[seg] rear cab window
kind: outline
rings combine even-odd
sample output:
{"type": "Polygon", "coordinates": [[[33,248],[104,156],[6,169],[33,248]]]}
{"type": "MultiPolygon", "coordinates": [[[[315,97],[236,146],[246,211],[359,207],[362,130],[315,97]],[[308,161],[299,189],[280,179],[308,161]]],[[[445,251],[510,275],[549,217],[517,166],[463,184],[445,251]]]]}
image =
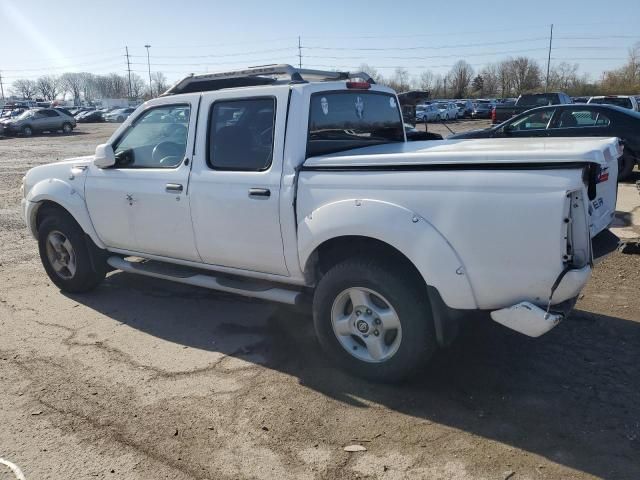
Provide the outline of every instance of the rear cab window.
{"type": "Polygon", "coordinates": [[[395,142],[405,142],[404,128],[400,109],[395,95],[387,92],[344,90],[346,91],[328,91],[311,94],[306,157],[318,156],[356,148],[395,142]]]}

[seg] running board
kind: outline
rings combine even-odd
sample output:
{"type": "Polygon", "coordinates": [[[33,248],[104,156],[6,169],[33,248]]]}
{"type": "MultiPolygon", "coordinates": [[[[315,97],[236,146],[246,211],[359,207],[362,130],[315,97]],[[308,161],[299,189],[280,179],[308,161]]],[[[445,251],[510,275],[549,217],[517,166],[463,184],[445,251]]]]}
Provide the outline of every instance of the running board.
{"type": "Polygon", "coordinates": [[[132,273],[220,291],[292,305],[298,304],[302,299],[302,292],[275,286],[272,284],[243,279],[239,280],[226,277],[217,277],[202,270],[162,262],[145,260],[138,262],[128,261],[119,256],[112,256],[107,259],[107,263],[112,267],[128,273],[132,273]]]}

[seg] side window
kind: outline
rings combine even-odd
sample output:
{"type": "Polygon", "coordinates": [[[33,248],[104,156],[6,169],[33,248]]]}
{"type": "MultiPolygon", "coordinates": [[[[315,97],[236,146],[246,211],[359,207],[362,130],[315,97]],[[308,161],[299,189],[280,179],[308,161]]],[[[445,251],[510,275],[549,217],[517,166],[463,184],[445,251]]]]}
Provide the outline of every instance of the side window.
{"type": "Polygon", "coordinates": [[[605,116],[595,111],[589,110],[573,110],[565,109],[562,113],[558,121],[557,128],[572,128],[583,127],[606,126],[610,123],[609,119],[605,116]]]}
{"type": "Polygon", "coordinates": [[[221,170],[248,171],[260,171],[268,169],[271,164],[273,152],[276,100],[270,97],[222,101],[214,102],[210,116],[208,138],[208,164],[211,168],[221,170]]]}
{"type": "Polygon", "coordinates": [[[596,118],[595,125],[596,126],[600,127],[600,126],[604,127],[610,125],[610,119],[603,114],[602,113],[598,113],[596,118]]]}
{"type": "Polygon", "coordinates": [[[530,130],[535,130],[546,129],[549,122],[555,111],[554,109],[548,109],[534,112],[516,121],[511,124],[511,130],[523,131],[530,130]]]}
{"type": "Polygon", "coordinates": [[[48,117],[57,117],[60,115],[54,110],[42,110],[43,116],[48,117]]]}
{"type": "Polygon", "coordinates": [[[143,114],[135,122],[118,141],[114,147],[117,168],[174,168],[183,162],[186,150],[190,107],[186,105],[168,105],[149,109],[143,114]]]}

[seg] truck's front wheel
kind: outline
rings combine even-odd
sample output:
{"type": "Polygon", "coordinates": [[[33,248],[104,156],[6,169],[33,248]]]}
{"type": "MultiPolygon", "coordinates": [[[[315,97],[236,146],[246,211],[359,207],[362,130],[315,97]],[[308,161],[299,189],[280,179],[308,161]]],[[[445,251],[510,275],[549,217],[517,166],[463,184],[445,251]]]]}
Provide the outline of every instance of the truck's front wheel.
{"type": "Polygon", "coordinates": [[[407,378],[426,362],[437,348],[430,307],[425,291],[414,278],[401,268],[357,258],[344,261],[334,266],[322,277],[315,292],[313,308],[315,329],[320,342],[327,353],[343,367],[354,374],[374,381],[397,382],[407,378]]]}
{"type": "Polygon", "coordinates": [[[103,280],[106,274],[106,268],[92,257],[83,231],[73,218],[61,212],[54,211],[41,222],[38,231],[38,240],[40,257],[44,267],[51,281],[63,291],[73,293],[85,292],[93,289],[103,280]]]}

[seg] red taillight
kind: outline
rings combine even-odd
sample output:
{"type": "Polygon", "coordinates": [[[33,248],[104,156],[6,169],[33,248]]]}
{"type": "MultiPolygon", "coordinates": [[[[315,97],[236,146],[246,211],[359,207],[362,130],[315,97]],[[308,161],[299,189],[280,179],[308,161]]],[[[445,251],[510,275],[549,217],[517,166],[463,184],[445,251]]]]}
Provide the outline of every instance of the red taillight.
{"type": "Polygon", "coordinates": [[[346,82],[346,87],[349,89],[370,89],[371,85],[367,82],[354,82],[348,81],[350,82],[346,82]]]}
{"type": "Polygon", "coordinates": [[[492,123],[496,123],[497,120],[496,107],[493,107],[491,113],[491,119],[492,123]]]}

